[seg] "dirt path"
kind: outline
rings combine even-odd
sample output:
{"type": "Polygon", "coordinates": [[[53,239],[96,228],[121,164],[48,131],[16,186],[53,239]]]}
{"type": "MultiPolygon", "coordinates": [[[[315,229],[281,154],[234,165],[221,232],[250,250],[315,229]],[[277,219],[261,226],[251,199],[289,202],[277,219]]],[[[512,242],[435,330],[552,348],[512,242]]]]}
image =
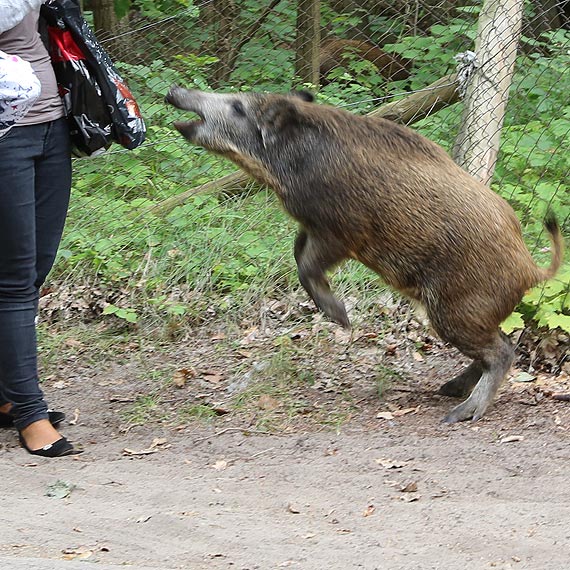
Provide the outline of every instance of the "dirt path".
{"type": "MultiPolygon", "coordinates": [[[[377,380],[370,381],[379,347],[353,343],[349,357],[329,340],[319,352],[305,345],[289,355],[284,382],[292,391],[257,393],[249,405],[212,419],[181,421],[175,413],[188,401],[202,402],[197,409],[211,409],[249,372],[274,348],[228,341],[227,350],[215,345],[222,338],[211,331],[170,347],[168,355],[140,345],[129,349],[116,345],[96,364],[85,352],[76,357],[82,343],[72,338],[59,345],[57,363],[45,384],[48,392],[69,411],[81,410],[76,422],[61,431],[83,444],[85,453],[72,459],[35,460],[18,447],[13,430],[0,432],[0,568],[44,570],[127,567],[163,570],[276,570],[283,568],[310,570],[479,570],[490,569],[567,570],[570,566],[570,404],[544,396],[546,388],[528,383],[508,382],[494,409],[477,424],[442,425],[440,419],[453,403],[432,394],[442,374],[449,376],[462,365],[427,341],[421,359],[405,354],[389,363],[394,370],[404,371],[379,400],[377,380]],[[176,390],[169,381],[157,392],[155,372],[165,369],[168,377],[191,363],[196,367],[185,386],[176,390]],[[127,425],[124,414],[149,393],[155,406],[139,426],[127,425]],[[344,414],[337,430],[319,421],[340,409],[344,414]],[[275,435],[260,435],[262,421],[270,419],[275,435]],[[311,372],[311,383],[291,383],[293,377],[311,372]],[[321,363],[310,370],[310,361],[321,363]]],[[[284,371],[278,367],[262,369],[272,376],[266,387],[274,389],[284,371]]],[[[394,352],[387,337],[383,342],[387,355],[394,352]]],[[[416,351],[418,338],[409,345],[416,351]]]]}
{"type": "MultiPolygon", "coordinates": [[[[343,569],[502,569],[565,570],[570,562],[570,449],[568,431],[550,421],[557,412],[549,409],[545,423],[498,434],[495,422],[483,422],[478,426],[424,427],[431,418],[404,418],[383,432],[348,429],[339,434],[323,433],[259,436],[231,430],[216,436],[213,430],[159,433],[169,442],[155,446],[156,454],[127,457],[122,450],[139,451],[149,447],[148,434],[127,434],[106,443],[88,443],[88,451],[78,458],[30,463],[30,457],[14,447],[0,454],[1,557],[76,558],[108,564],[146,566],[159,569],[262,569],[295,568],[306,570],[343,569]],[[47,498],[46,487],[60,479],[75,486],[68,498],[47,498]]],[[[74,434],[88,438],[88,429],[77,427],[74,434]]]]}

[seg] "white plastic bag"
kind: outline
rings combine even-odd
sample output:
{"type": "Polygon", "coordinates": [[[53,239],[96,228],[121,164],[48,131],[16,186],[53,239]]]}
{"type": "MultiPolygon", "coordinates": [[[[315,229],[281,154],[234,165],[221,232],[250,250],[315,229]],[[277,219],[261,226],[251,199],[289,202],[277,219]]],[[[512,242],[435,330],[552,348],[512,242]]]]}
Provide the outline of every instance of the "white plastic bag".
{"type": "Polygon", "coordinates": [[[41,92],[41,84],[29,63],[14,55],[10,55],[0,51],[0,137],[6,134],[14,124],[26,114],[37,99],[41,92]]]}

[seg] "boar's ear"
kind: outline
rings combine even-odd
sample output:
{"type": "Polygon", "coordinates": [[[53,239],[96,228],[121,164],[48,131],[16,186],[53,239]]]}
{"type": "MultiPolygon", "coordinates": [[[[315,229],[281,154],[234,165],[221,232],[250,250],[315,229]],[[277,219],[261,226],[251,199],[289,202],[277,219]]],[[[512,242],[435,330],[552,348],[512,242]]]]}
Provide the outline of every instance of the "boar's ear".
{"type": "Polygon", "coordinates": [[[304,90],[297,90],[290,93],[293,95],[297,97],[306,102],[313,102],[314,100],[314,96],[311,92],[304,90]]]}
{"type": "Polygon", "coordinates": [[[259,126],[264,146],[266,147],[276,141],[284,130],[299,124],[301,119],[299,112],[294,102],[284,99],[280,99],[271,103],[264,111],[259,126]]]}

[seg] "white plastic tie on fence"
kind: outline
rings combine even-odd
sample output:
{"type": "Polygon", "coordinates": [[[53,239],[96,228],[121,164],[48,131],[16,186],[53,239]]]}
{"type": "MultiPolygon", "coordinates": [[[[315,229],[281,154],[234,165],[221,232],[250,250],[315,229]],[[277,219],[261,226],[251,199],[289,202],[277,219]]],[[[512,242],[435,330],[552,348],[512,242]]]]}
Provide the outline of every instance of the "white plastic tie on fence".
{"type": "Polygon", "coordinates": [[[467,50],[454,56],[454,58],[458,63],[457,67],[458,81],[457,91],[462,99],[464,97],[469,83],[473,75],[475,70],[478,66],[477,56],[475,52],[467,50]]]}

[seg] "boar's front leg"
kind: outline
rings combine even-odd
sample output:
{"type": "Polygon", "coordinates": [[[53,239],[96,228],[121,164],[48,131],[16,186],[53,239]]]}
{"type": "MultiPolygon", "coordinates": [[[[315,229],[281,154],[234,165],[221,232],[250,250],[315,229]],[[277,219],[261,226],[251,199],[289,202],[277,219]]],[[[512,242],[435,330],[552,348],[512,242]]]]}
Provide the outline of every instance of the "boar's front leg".
{"type": "Polygon", "coordinates": [[[329,240],[309,234],[303,229],[298,234],[295,242],[294,253],[297,264],[299,278],[302,285],[314,301],[318,308],[324,312],[330,319],[348,329],[350,328],[350,323],[344,304],[332,294],[325,271],[346,258],[346,249],[333,239],[329,240]]]}

